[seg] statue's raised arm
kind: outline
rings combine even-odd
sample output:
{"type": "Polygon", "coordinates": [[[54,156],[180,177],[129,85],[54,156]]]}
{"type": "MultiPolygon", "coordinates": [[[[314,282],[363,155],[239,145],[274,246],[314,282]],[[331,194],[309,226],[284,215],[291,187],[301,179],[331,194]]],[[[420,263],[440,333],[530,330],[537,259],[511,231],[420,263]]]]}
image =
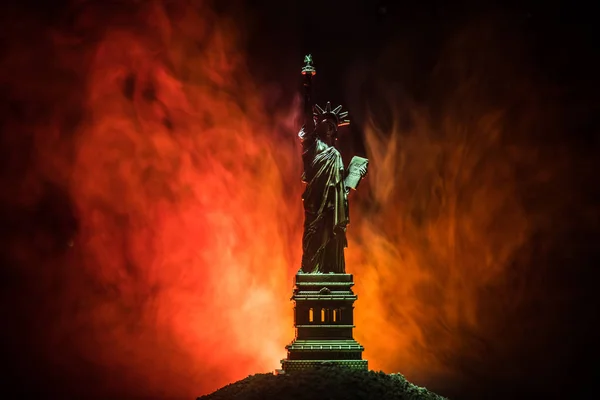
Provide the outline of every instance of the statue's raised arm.
{"type": "Polygon", "coordinates": [[[302,121],[303,125],[298,134],[298,136],[303,144],[303,147],[312,146],[316,137],[313,117],[312,88],[312,77],[316,74],[316,70],[313,65],[312,54],[307,54],[304,59],[304,65],[301,71],[303,78],[303,119],[302,121]]]}
{"type": "Polygon", "coordinates": [[[304,65],[301,71],[303,76],[303,91],[304,99],[303,110],[303,124],[306,130],[310,132],[314,131],[314,124],[312,114],[313,105],[312,100],[312,77],[316,74],[316,70],[313,65],[312,54],[307,54],[304,59],[304,65]]]}

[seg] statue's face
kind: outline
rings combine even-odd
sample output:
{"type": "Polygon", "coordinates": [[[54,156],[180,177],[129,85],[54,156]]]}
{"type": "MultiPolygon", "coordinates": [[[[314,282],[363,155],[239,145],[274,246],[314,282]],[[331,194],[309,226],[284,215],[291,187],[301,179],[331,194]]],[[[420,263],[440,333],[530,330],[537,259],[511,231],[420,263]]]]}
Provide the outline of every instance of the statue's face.
{"type": "Polygon", "coordinates": [[[321,138],[329,142],[337,139],[337,128],[334,123],[328,120],[325,120],[320,122],[317,126],[317,132],[321,138]]]}

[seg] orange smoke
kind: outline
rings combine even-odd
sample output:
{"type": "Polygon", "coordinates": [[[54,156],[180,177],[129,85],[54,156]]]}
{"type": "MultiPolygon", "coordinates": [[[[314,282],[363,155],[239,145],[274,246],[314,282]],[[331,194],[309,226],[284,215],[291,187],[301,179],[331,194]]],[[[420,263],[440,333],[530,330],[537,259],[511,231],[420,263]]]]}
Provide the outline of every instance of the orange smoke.
{"type": "MultiPolygon", "coordinates": [[[[491,20],[471,25],[449,41],[430,77],[427,103],[414,101],[406,88],[389,89],[400,69],[402,76],[411,76],[410,57],[397,42],[382,56],[367,104],[364,130],[367,153],[372,161],[368,181],[369,198],[353,205],[354,222],[349,234],[348,265],[357,278],[357,339],[364,344],[371,368],[401,372],[414,381],[443,390],[445,385],[475,387],[478,379],[510,380],[522,373],[517,366],[525,353],[544,360],[543,347],[549,345],[543,332],[536,339],[546,344],[536,347],[527,332],[551,326],[553,318],[529,309],[531,303],[545,310],[560,310],[555,297],[542,294],[544,279],[534,278],[536,261],[531,256],[531,243],[541,230],[560,229],[558,217],[567,202],[560,192],[569,192],[566,150],[547,142],[540,147],[535,131],[551,137],[558,123],[556,110],[552,109],[551,91],[544,93],[527,70],[528,60],[510,31],[491,20]]],[[[537,361],[536,371],[543,369],[543,362],[537,361]]],[[[540,269],[548,262],[538,259],[540,269]]],[[[547,251],[538,248],[538,255],[547,251]]]]}
{"type": "MultiPolygon", "coordinates": [[[[293,336],[290,296],[293,273],[299,268],[301,216],[300,160],[297,153],[294,120],[295,114],[286,109],[274,116],[265,113],[256,81],[246,69],[233,22],[219,17],[201,3],[172,9],[154,1],[130,11],[103,16],[101,8],[81,11],[75,28],[82,37],[54,35],[60,66],[66,71],[78,56],[87,64],[81,101],[83,112],[68,150],[60,149],[60,125],[43,126],[36,138],[41,175],[66,189],[73,200],[79,224],[77,233],[63,242],[69,260],[82,281],[72,282],[64,320],[51,334],[59,341],[69,338],[78,349],[77,356],[111,373],[102,382],[107,393],[117,393],[127,386],[132,393],[154,396],[166,393],[171,397],[188,397],[205,393],[255,372],[272,370],[285,355],[284,346],[293,336]],[[133,387],[143,381],[143,389],[133,387]],[[63,159],[69,151],[70,162],[63,159]]],[[[65,84],[54,93],[72,90],[65,84]]]]}
{"type": "Polygon", "coordinates": [[[99,332],[106,323],[117,329],[100,333],[98,347],[113,350],[91,355],[109,366],[120,360],[152,383],[151,394],[177,385],[174,395],[187,396],[212,390],[256,371],[271,370],[285,354],[283,346],[292,334],[289,298],[291,276],[300,252],[289,250],[298,239],[299,213],[296,207],[288,207],[287,199],[299,196],[300,187],[289,176],[299,175],[298,162],[292,162],[295,149],[293,135],[281,142],[278,131],[292,131],[294,116],[285,110],[275,118],[265,115],[257,89],[236,48],[238,42],[232,24],[214,17],[206,7],[199,12],[182,11],[181,16],[171,19],[157,2],[135,15],[141,22],[139,30],[110,28],[96,47],[87,83],[87,119],[81,126],[71,188],[83,222],[76,244],[104,284],[118,288],[118,301],[101,304],[90,312],[99,332]],[[126,331],[123,306],[136,303],[142,287],[150,296],[137,315],[140,334],[126,331]],[[221,371],[210,381],[204,379],[208,371],[221,371]],[[158,337],[146,340],[146,331],[153,330],[158,337]]]}

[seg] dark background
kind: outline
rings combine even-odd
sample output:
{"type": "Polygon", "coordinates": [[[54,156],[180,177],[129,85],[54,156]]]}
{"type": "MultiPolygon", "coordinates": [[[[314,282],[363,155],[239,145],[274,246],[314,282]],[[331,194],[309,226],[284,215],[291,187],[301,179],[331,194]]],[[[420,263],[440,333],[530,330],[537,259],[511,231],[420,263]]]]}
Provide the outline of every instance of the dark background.
{"type": "MultiPolygon", "coordinates": [[[[535,2],[331,1],[269,1],[241,2],[216,2],[220,13],[244,16],[249,69],[260,84],[279,86],[285,94],[277,99],[291,99],[298,88],[297,73],[303,54],[313,53],[318,72],[316,100],[321,103],[327,100],[348,105],[356,122],[341,151],[365,153],[360,127],[365,117],[366,103],[378,105],[377,82],[384,81],[414,102],[430,104],[434,110],[440,93],[455,82],[431,78],[446,40],[467,25],[479,23],[496,27],[494,39],[490,41],[490,54],[497,45],[500,58],[521,60],[505,66],[496,62],[488,64],[490,86],[481,88],[482,92],[503,96],[505,69],[523,70],[535,78],[541,91],[547,90],[557,114],[548,115],[548,120],[557,121],[559,128],[549,131],[532,131],[527,140],[542,147],[550,144],[567,149],[574,164],[567,177],[576,188],[576,196],[568,193],[570,210],[595,207],[598,197],[598,116],[600,112],[597,14],[582,2],[535,2]]],[[[595,219],[574,215],[555,215],[570,221],[567,227],[555,232],[552,251],[543,251],[543,257],[530,262],[557,266],[543,279],[544,296],[549,297],[558,292],[569,297],[568,306],[553,310],[541,310],[531,303],[519,318],[524,319],[537,312],[547,313],[552,319],[538,342],[535,331],[521,335],[511,348],[506,361],[514,371],[510,380],[498,380],[493,376],[498,360],[490,359],[490,365],[458,363],[464,374],[478,376],[470,384],[445,382],[436,386],[453,398],[592,398],[600,375],[596,325],[598,321],[598,269],[600,265],[600,238],[595,219]]],[[[16,390],[27,391],[34,387],[41,396],[50,389],[57,393],[70,393],[67,387],[58,388],[36,353],[27,351],[28,344],[44,332],[43,326],[22,321],[35,319],[35,305],[7,313],[2,321],[6,336],[1,345],[11,382],[16,390]]],[[[59,208],[61,193],[57,193],[32,216],[25,216],[15,224],[15,211],[7,205],[0,215],[1,230],[6,244],[18,225],[21,234],[31,234],[41,229],[55,230],[58,236],[78,225],[71,214],[59,208]]],[[[28,14],[36,24],[60,25],[68,22],[74,8],[67,8],[67,1],[37,2],[29,0],[5,6],[4,19],[14,15],[28,14]]],[[[2,158],[19,155],[23,169],[27,169],[27,149],[23,141],[6,139],[13,133],[3,128],[2,158]]],[[[2,301],[9,305],[19,293],[20,278],[6,273],[1,278],[2,301]]],[[[20,175],[4,163],[1,174],[6,189],[20,175]]],[[[382,126],[389,122],[391,110],[380,107],[377,115],[382,126]]],[[[14,30],[5,30],[0,49],[6,55],[6,43],[20,39],[10,36],[14,30]]],[[[119,12],[122,6],[117,1],[106,1],[106,13],[119,12]]],[[[531,208],[545,201],[543,193],[531,193],[531,208]]],[[[10,99],[2,98],[3,117],[6,121],[14,111],[7,106],[10,99]]],[[[539,237],[553,234],[551,224],[539,237]]],[[[282,103],[270,104],[276,109],[282,103]]],[[[561,196],[553,191],[549,196],[561,196]]],[[[509,323],[519,324],[516,318],[509,323]]]]}

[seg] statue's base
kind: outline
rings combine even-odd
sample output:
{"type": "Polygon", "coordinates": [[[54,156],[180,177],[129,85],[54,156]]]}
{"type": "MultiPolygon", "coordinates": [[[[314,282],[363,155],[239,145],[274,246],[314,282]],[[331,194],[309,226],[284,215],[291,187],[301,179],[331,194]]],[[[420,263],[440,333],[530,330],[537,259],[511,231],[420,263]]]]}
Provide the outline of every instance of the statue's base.
{"type": "Polygon", "coordinates": [[[287,372],[318,368],[325,366],[340,366],[363,370],[368,370],[367,360],[362,360],[362,353],[364,349],[353,337],[354,320],[353,315],[353,304],[357,297],[351,289],[354,284],[352,274],[306,274],[300,273],[296,275],[294,292],[291,300],[295,303],[295,319],[296,337],[286,348],[288,352],[288,358],[281,361],[283,370],[287,372]]]}
{"type": "Polygon", "coordinates": [[[368,370],[368,360],[291,360],[285,359],[281,361],[283,371],[287,373],[297,371],[302,371],[332,366],[339,366],[356,370],[368,370]]]}

